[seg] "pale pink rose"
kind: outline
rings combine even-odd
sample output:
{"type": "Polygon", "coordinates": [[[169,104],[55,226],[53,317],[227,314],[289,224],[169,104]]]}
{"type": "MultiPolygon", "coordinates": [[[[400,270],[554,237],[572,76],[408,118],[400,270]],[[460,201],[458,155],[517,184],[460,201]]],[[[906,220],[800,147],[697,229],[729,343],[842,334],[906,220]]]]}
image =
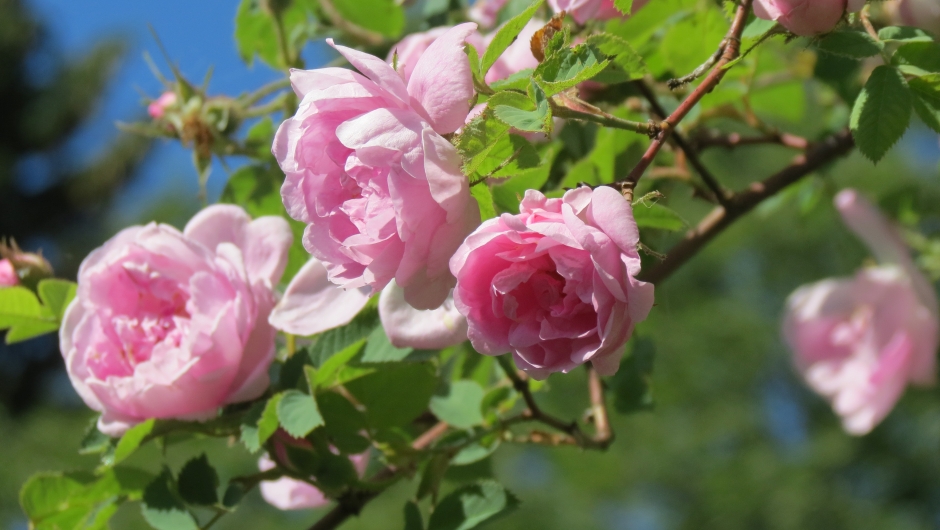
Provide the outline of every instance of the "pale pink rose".
{"type": "Polygon", "coordinates": [[[778,22],[795,35],[812,36],[829,32],[833,30],[847,12],[859,12],[864,6],[866,0],[754,0],[754,14],[759,18],[778,22]]]}
{"type": "MultiPolygon", "coordinates": [[[[392,47],[387,57],[387,62],[396,64],[396,53],[397,55],[397,70],[407,84],[421,57],[436,40],[452,29],[449,25],[422,32],[410,34],[397,44],[392,47]]],[[[473,46],[480,55],[485,49],[483,37],[478,32],[474,31],[465,38],[465,42],[473,46]]]]}
{"type": "Polygon", "coordinates": [[[499,13],[506,4],[508,0],[476,0],[468,11],[468,18],[478,23],[481,27],[490,28],[497,24],[499,17],[499,13]]]}
{"type": "MultiPolygon", "coordinates": [[[[332,502],[320,490],[311,484],[294,478],[284,477],[276,480],[261,482],[260,487],[262,497],[271,505],[281,510],[289,510],[312,509],[324,506],[332,502]]],[[[288,445],[303,449],[311,449],[312,445],[307,440],[291,438],[284,430],[279,429],[273,436],[277,460],[284,466],[291,466],[284,446],[288,445]]],[[[364,476],[368,463],[368,452],[349,456],[360,477],[364,476]]],[[[261,471],[267,471],[275,468],[276,464],[269,455],[265,454],[259,460],[258,466],[261,471]]]]}
{"type": "Polygon", "coordinates": [[[416,310],[405,301],[403,290],[393,282],[382,291],[379,300],[379,315],[386,334],[394,346],[401,348],[408,347],[420,349],[442,349],[459,344],[467,340],[467,320],[456,308],[452,296],[449,296],[439,308],[432,310],[416,310]]]}
{"type": "Polygon", "coordinates": [[[0,287],[8,287],[17,285],[19,282],[19,278],[13,265],[9,259],[0,259],[0,287]]]}
{"type": "Polygon", "coordinates": [[[349,323],[352,319],[366,304],[370,297],[366,288],[354,289],[344,289],[329,281],[327,270],[317,258],[311,258],[294,277],[286,289],[282,298],[271,313],[269,323],[280,331],[301,336],[311,336],[349,323]]]}
{"type": "MultiPolygon", "coordinates": [[[[606,20],[616,18],[623,16],[616,8],[613,0],[547,0],[554,12],[559,13],[565,10],[578,24],[584,24],[590,20],[606,20]]],[[[644,6],[649,0],[633,0],[632,12],[635,12],[644,6]]]]}
{"type": "Polygon", "coordinates": [[[892,2],[886,5],[892,6],[896,11],[899,25],[918,27],[934,33],[940,35],[940,1],[936,0],[902,0],[898,3],[892,2]]]}
{"type": "MultiPolygon", "coordinates": [[[[521,31],[516,39],[503,53],[492,66],[485,76],[485,80],[488,84],[498,80],[505,79],[518,72],[527,69],[534,69],[540,64],[531,51],[531,40],[534,34],[545,25],[544,21],[534,19],[529,21],[521,31]]],[[[496,31],[484,37],[483,49],[487,48],[495,37],[496,31]]]]}
{"type": "Polygon", "coordinates": [[[869,247],[882,265],[860,270],[854,278],[826,280],[799,288],[789,297],[782,335],[794,352],[795,364],[810,387],[829,400],[847,432],[858,435],[868,433],[891,411],[908,383],[922,386],[935,384],[938,319],[937,300],[932,287],[914,265],[905,246],[888,222],[877,209],[853,190],[844,190],[837,195],[835,202],[846,223],[869,247]]]}
{"type": "Polygon", "coordinates": [[[601,375],[611,375],[618,370],[625,344],[637,323],[646,318],[653,304],[653,285],[638,281],[635,277],[640,271],[640,258],[637,251],[639,235],[630,204],[615,189],[581,187],[567,192],[562,199],[548,199],[538,191],[527,190],[518,215],[505,214],[485,222],[468,238],[451,260],[451,268],[458,280],[454,293],[456,308],[468,318],[470,340],[477,351],[491,356],[512,352],[517,366],[539,380],[554,372],[567,372],[590,360],[601,375]]]}
{"type": "Polygon", "coordinates": [[[293,218],[308,223],[303,242],[306,249],[324,264],[331,281],[349,290],[365,287],[370,295],[383,289],[393,278],[401,285],[411,306],[430,310],[441,305],[455,282],[446,263],[466,235],[479,223],[479,211],[460,168],[461,160],[455,148],[440,135],[455,132],[464,122],[474,94],[468,60],[462,47],[476,25],[469,23],[454,27],[436,40],[417,62],[407,83],[389,64],[373,56],[342,46],[333,46],[366,76],[346,69],[330,68],[291,72],[291,82],[301,101],[297,114],[283,123],[276,134],[273,151],[287,177],[281,191],[286,210],[293,218]]]}
{"type": "Polygon", "coordinates": [[[177,96],[175,92],[169,91],[163,93],[155,100],[148,105],[148,114],[155,119],[163,118],[167,108],[176,104],[177,100],[177,96]]]}
{"type": "Polygon", "coordinates": [[[252,221],[240,207],[216,204],[198,213],[181,232],[171,226],[156,224],[126,228],[83,260],[78,276],[78,294],[67,310],[60,334],[60,346],[72,384],[89,407],[102,413],[98,429],[115,437],[131,426],[149,418],[177,418],[198,421],[213,417],[221,405],[255,399],[269,387],[268,369],[274,355],[275,330],[266,322],[277,297],[273,289],[284,271],[293,234],[281,217],[263,217],[252,221]]]}

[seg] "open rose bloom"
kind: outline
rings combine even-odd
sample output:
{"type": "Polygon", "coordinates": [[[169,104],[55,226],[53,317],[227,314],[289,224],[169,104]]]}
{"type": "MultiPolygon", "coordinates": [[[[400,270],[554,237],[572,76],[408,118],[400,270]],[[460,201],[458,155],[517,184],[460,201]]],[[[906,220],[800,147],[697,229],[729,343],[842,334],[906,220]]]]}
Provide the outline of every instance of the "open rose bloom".
{"type": "Polygon", "coordinates": [[[938,315],[937,299],[931,286],[914,265],[904,244],[878,210],[853,190],[845,190],[836,196],[836,204],[846,223],[869,247],[880,262],[879,266],[860,270],[853,278],[826,280],[799,288],[788,299],[782,335],[795,353],[795,363],[809,386],[830,401],[835,412],[842,417],[844,429],[853,434],[866,434],[883,420],[892,409],[908,384],[927,386],[935,383],[938,340],[938,315]]]}
{"type": "Polygon", "coordinates": [[[466,236],[479,224],[479,211],[460,168],[461,161],[455,148],[442,135],[452,133],[464,124],[474,94],[468,60],[463,50],[467,39],[476,30],[473,23],[453,27],[436,39],[417,61],[407,82],[386,61],[343,46],[334,46],[360,73],[338,68],[291,72],[291,82],[301,101],[298,113],[281,124],[272,149],[287,178],[282,188],[283,201],[290,216],[308,224],[302,243],[325,266],[330,281],[347,289],[362,289],[367,296],[378,292],[395,279],[408,303],[417,309],[435,309],[443,303],[455,283],[447,261],[466,236]]]}
{"type": "Polygon", "coordinates": [[[283,273],[292,236],[289,226],[281,217],[263,217],[252,221],[240,207],[216,204],[195,215],[182,232],[168,225],[153,224],[126,228],[85,259],[78,274],[78,294],[67,310],[60,333],[60,344],[70,379],[81,398],[93,409],[102,412],[98,429],[115,437],[134,424],[149,418],[207,419],[213,417],[221,405],[258,398],[269,385],[268,369],[274,355],[275,329],[268,324],[268,316],[277,299],[273,289],[283,273]]]}
{"type": "Polygon", "coordinates": [[[812,36],[830,32],[836,27],[846,13],[862,11],[866,0],[754,0],[754,14],[759,18],[778,22],[794,34],[802,36],[812,36]]]}
{"type": "MultiPolygon", "coordinates": [[[[617,10],[614,4],[614,0],[548,0],[548,3],[557,14],[564,11],[571,15],[574,20],[580,24],[584,24],[591,20],[606,20],[616,18],[623,16],[621,12],[617,10]]],[[[633,12],[641,8],[646,4],[648,0],[634,0],[632,7],[633,12]]]]}
{"type": "Polygon", "coordinates": [[[468,318],[470,340],[477,351],[491,356],[512,352],[517,367],[542,380],[552,372],[567,372],[586,362],[591,362],[601,375],[611,375],[618,370],[624,347],[636,324],[646,318],[653,304],[653,286],[635,279],[640,270],[640,259],[637,250],[639,235],[630,204],[614,188],[600,187],[594,190],[583,187],[567,192],[562,199],[549,199],[537,191],[527,190],[518,215],[505,214],[487,221],[465,241],[451,261],[451,267],[458,280],[454,295],[457,309],[468,318]]]}

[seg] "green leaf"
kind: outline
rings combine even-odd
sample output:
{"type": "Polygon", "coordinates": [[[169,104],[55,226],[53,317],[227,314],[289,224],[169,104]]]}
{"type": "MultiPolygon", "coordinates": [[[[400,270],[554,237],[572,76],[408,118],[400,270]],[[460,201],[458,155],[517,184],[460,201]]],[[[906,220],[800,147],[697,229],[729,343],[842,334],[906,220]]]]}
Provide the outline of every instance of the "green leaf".
{"type": "Polygon", "coordinates": [[[857,145],[862,154],[877,164],[888,151],[903,135],[909,125],[912,107],[912,95],[901,73],[895,68],[888,66],[879,66],[874,70],[855,103],[851,115],[850,126],[857,145]]]}
{"type": "Polygon", "coordinates": [[[591,35],[585,43],[597,49],[607,57],[608,65],[605,69],[594,77],[596,81],[609,84],[621,83],[643,78],[649,71],[642,57],[632,48],[628,42],[615,35],[604,33],[591,35]]]}
{"type": "Polygon", "coordinates": [[[614,0],[614,5],[617,10],[624,15],[630,15],[632,11],[633,0],[614,0]]]}
{"type": "Polygon", "coordinates": [[[8,329],[5,343],[10,344],[59,330],[59,320],[50,308],[42,306],[36,296],[29,289],[19,286],[0,288],[0,330],[8,329]]]}
{"type": "Polygon", "coordinates": [[[933,130],[940,133],[940,74],[933,74],[931,75],[912,79],[908,81],[913,96],[913,106],[919,117],[933,130]]]}
{"type": "Polygon", "coordinates": [[[380,323],[377,308],[373,305],[367,305],[348,325],[329,330],[319,336],[309,351],[310,360],[316,366],[322,366],[329,358],[345,349],[360,340],[367,338],[380,323]]]}
{"type": "Polygon", "coordinates": [[[484,419],[481,411],[481,407],[484,396],[484,389],[474,381],[464,380],[459,380],[451,383],[446,390],[446,394],[433,396],[430,401],[430,409],[439,419],[459,429],[467,429],[483,423],[484,419]]]}
{"type": "Polygon", "coordinates": [[[517,508],[519,501],[513,494],[494,481],[486,480],[474,485],[462,487],[442,499],[431,516],[427,530],[468,530],[507,514],[517,508]]]}
{"type": "Polygon", "coordinates": [[[904,27],[888,26],[879,30],[878,35],[881,40],[887,42],[903,42],[907,43],[914,42],[933,42],[933,37],[927,32],[921,29],[912,27],[904,27]]]}
{"type": "Polygon", "coordinates": [[[913,66],[928,72],[936,73],[940,73],[940,44],[932,42],[917,42],[904,45],[898,48],[892,57],[892,64],[899,66],[904,65],[913,66]]]}
{"type": "Polygon", "coordinates": [[[572,48],[562,48],[556,53],[550,56],[536,68],[534,74],[547,96],[551,96],[562,92],[596,76],[606,69],[609,63],[606,56],[597,48],[589,44],[580,44],[572,48]]]}
{"type": "Polygon", "coordinates": [[[185,502],[198,505],[212,505],[218,502],[218,495],[219,479],[215,470],[209,462],[204,452],[201,456],[194,458],[187,462],[179,473],[178,482],[178,490],[180,495],[185,502]]]}
{"type": "Polygon", "coordinates": [[[819,50],[839,56],[857,59],[879,55],[883,49],[883,45],[864,31],[844,30],[833,32],[824,37],[816,46],[819,50]]]}
{"type": "Polygon", "coordinates": [[[266,402],[255,403],[245,416],[241,426],[241,440],[252,454],[259,451],[264,444],[276,431],[279,425],[277,410],[279,402],[283,398],[283,394],[276,394],[266,402]]]}
{"type": "Polygon", "coordinates": [[[324,422],[316,402],[312,396],[296,390],[287,390],[284,394],[277,407],[277,414],[281,425],[287,433],[296,438],[303,438],[318,426],[322,426],[324,422]]]}
{"type": "Polygon", "coordinates": [[[364,414],[355,407],[351,402],[341,395],[335,392],[322,392],[316,396],[317,402],[325,423],[324,429],[333,446],[343,454],[357,454],[367,450],[370,445],[369,440],[359,434],[368,427],[364,414]]]}
{"type": "MultiPolygon", "coordinates": [[[[657,50],[665,61],[665,67],[676,77],[685,75],[693,71],[704,62],[715,51],[727,32],[729,23],[720,11],[711,7],[704,7],[705,3],[699,3],[700,8],[690,16],[683,17],[668,29],[657,50]]],[[[665,4],[666,0],[658,0],[652,3],[661,2],[665,4]]],[[[645,13],[646,8],[637,13],[645,13]]]]}
{"type": "Polygon", "coordinates": [[[460,450],[454,457],[451,462],[453,466],[462,466],[476,463],[483,460],[493,454],[500,444],[500,440],[497,438],[488,445],[480,443],[473,443],[460,450]]]}
{"type": "Polygon", "coordinates": [[[402,363],[386,365],[375,372],[346,383],[345,387],[366,409],[366,416],[371,427],[378,429],[405,425],[426,410],[429,401],[437,385],[437,380],[432,365],[425,363],[402,363]],[[401,390],[408,389],[407,393],[401,390]]]}
{"type": "Polygon", "coordinates": [[[154,419],[149,419],[132,427],[122,436],[115,449],[113,457],[112,465],[116,465],[130,456],[137,450],[153,430],[156,422],[154,419]]]}
{"type": "Polygon", "coordinates": [[[400,2],[392,0],[333,0],[332,3],[338,13],[346,20],[358,26],[381,34],[387,37],[396,38],[400,36],[405,26],[405,14],[400,2]]]}
{"type": "Polygon", "coordinates": [[[368,338],[361,362],[366,363],[374,363],[395,362],[404,360],[414,350],[411,348],[396,348],[389,340],[382,326],[378,326],[373,331],[368,338]]]}
{"type": "Polygon", "coordinates": [[[163,472],[146,487],[143,494],[142,513],[145,520],[154,528],[158,530],[199,530],[193,515],[185,507],[182,500],[178,497],[172,473],[165,467],[163,472]]]}
{"type": "Polygon", "coordinates": [[[686,229],[688,225],[675,211],[667,207],[654,202],[653,204],[637,204],[633,209],[635,220],[639,228],[645,228],[660,229],[670,231],[678,231],[686,229]]]}
{"type": "Polygon", "coordinates": [[[534,68],[527,68],[514,73],[507,78],[495,81],[489,84],[494,91],[504,91],[509,90],[526,91],[534,72],[534,68]]]}
{"type": "MultiPolygon", "coordinates": [[[[465,175],[473,175],[503,137],[509,134],[510,127],[496,118],[489,104],[482,114],[476,117],[464,126],[463,130],[456,138],[455,146],[464,162],[463,171],[465,175]]],[[[499,92],[494,97],[500,96],[504,92],[499,92]]]]}
{"type": "Polygon", "coordinates": [[[630,351],[621,362],[618,372],[612,377],[608,379],[608,387],[614,395],[614,406],[617,411],[625,414],[639,411],[650,410],[654,404],[652,384],[652,376],[655,354],[655,344],[650,338],[634,336],[630,346],[630,351]]]}
{"type": "MultiPolygon", "coordinates": [[[[269,4],[264,0],[242,0],[236,13],[235,24],[235,39],[238,50],[243,60],[251,65],[256,56],[269,65],[279,69],[288,67],[281,54],[274,17],[264,4],[269,4]]],[[[302,48],[307,39],[312,35],[315,0],[289,0],[288,5],[280,13],[288,46],[294,53],[302,48]]]]}
{"type": "Polygon", "coordinates": [[[97,427],[97,422],[98,418],[96,416],[92,421],[86,430],[79,449],[79,454],[96,454],[105,452],[116,443],[115,439],[99,431],[97,427]]]}
{"type": "Polygon", "coordinates": [[[424,522],[418,505],[414,501],[409,501],[405,503],[404,513],[405,523],[404,530],[424,530],[424,522]]]}
{"type": "Polygon", "coordinates": [[[314,384],[317,388],[321,388],[329,386],[333,383],[337,375],[347,364],[351,360],[358,354],[366,343],[366,339],[360,339],[332,356],[323,363],[316,372],[314,384]]]}
{"type": "Polygon", "coordinates": [[[539,159],[539,163],[532,169],[521,172],[505,181],[493,186],[491,191],[495,202],[501,209],[514,214],[518,213],[519,203],[527,189],[540,190],[548,180],[554,160],[561,150],[561,144],[553,143],[543,149],[539,159]]]}
{"type": "Polygon", "coordinates": [[[20,501],[25,513],[36,530],[52,530],[60,528],[106,529],[108,519],[116,511],[118,495],[131,500],[141,499],[143,489],[154,477],[150,474],[136,469],[119,467],[97,475],[87,472],[57,473],[44,473],[31,477],[20,491],[20,501]]]}
{"type": "Polygon", "coordinates": [[[66,280],[58,279],[45,279],[39,282],[37,289],[40,299],[45,306],[49,309],[60,323],[63,319],[65,311],[76,295],[77,289],[77,284],[66,280]]]}
{"type": "Polygon", "coordinates": [[[490,68],[503,53],[516,39],[521,31],[543,4],[545,0],[537,0],[521,13],[508,21],[499,28],[483,55],[481,65],[481,76],[485,77],[490,68]]]}
{"type": "Polygon", "coordinates": [[[485,220],[493,218],[497,216],[493,196],[491,190],[486,183],[480,183],[470,188],[471,194],[478,204],[480,211],[481,220],[485,221],[485,220]]]}
{"type": "Polygon", "coordinates": [[[552,127],[550,107],[546,95],[540,86],[533,80],[530,84],[528,98],[514,92],[499,92],[488,101],[488,106],[493,109],[497,118],[504,123],[520,131],[550,133],[552,127]]]}

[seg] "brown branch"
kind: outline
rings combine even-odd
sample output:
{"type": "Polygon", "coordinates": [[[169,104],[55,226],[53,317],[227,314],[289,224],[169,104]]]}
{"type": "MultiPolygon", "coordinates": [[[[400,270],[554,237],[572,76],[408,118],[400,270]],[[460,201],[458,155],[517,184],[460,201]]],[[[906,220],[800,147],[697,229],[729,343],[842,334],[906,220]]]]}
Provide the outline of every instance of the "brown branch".
{"type": "Polygon", "coordinates": [[[610,425],[606,401],[604,391],[603,382],[598,373],[591,364],[586,364],[589,380],[588,384],[590,399],[592,407],[591,412],[591,416],[596,432],[594,440],[605,440],[608,444],[613,442],[614,434],[610,425]]]}
{"type": "Polygon", "coordinates": [[[683,86],[692,82],[701,77],[718,62],[724,53],[725,49],[725,43],[723,41],[716,52],[711,56],[701,65],[688,75],[679,78],[668,80],[667,85],[671,90],[675,90],[683,86]]]}
{"type": "Polygon", "coordinates": [[[637,165],[620,185],[624,187],[634,187],[645,171],[651,164],[669,136],[692,109],[703,97],[715,88],[727,72],[725,66],[736,59],[740,52],[741,38],[751,6],[752,0],[741,0],[733,22],[722,44],[724,51],[715,66],[698,86],[661,125],[662,131],[652,142],[650,146],[637,165]]]}
{"type": "MultiPolygon", "coordinates": [[[[338,505],[312,525],[308,530],[334,530],[350,517],[359,514],[365,505],[380,494],[382,490],[352,490],[338,499],[338,505]]],[[[425,449],[446,432],[449,426],[443,422],[439,422],[425,432],[412,443],[412,448],[418,450],[425,449]]],[[[378,472],[373,478],[373,482],[381,482],[394,477],[397,471],[392,468],[388,467],[378,472]]]]}
{"type": "Polygon", "coordinates": [[[760,145],[775,144],[797,150],[806,150],[809,146],[809,141],[799,136],[787,133],[773,133],[761,136],[743,136],[737,133],[732,133],[725,135],[714,131],[703,134],[692,139],[693,144],[700,149],[704,149],[712,147],[721,147],[729,149],[751,145],[760,145]]]}
{"type": "Polygon", "coordinates": [[[693,229],[687,233],[683,240],[670,250],[665,260],[639,275],[641,280],[657,284],[663,281],[703,248],[710,241],[735,221],[752,210],[763,201],[835,159],[848,153],[855,146],[851,133],[846,129],[813,146],[806,154],[797,156],[790,165],[763,181],[751,184],[747,189],[733,196],[729,208],[718,207],[709,214],[693,229]]]}
{"type": "MultiPolygon", "coordinates": [[[[678,131],[674,131],[670,137],[671,141],[684,152],[689,163],[696,171],[711,191],[718,203],[726,207],[728,198],[722,186],[701,160],[697,152],[678,131]]],[[[667,113],[661,105],[650,87],[642,80],[638,80],[634,83],[650,105],[651,110],[660,119],[667,118],[667,113]]]]}
{"type": "MultiPolygon", "coordinates": [[[[587,435],[575,421],[566,422],[543,411],[536,402],[526,379],[518,373],[510,358],[504,355],[497,358],[501,366],[515,388],[522,396],[526,403],[531,420],[542,423],[569,436],[573,444],[585,449],[606,450],[613,441],[613,436],[608,427],[603,431],[599,428],[594,436],[587,435]]],[[[603,400],[603,393],[601,392],[599,401],[595,402],[593,387],[591,391],[592,405],[598,405],[594,408],[605,408],[599,415],[603,416],[600,421],[607,425],[606,405],[603,400]]]]}

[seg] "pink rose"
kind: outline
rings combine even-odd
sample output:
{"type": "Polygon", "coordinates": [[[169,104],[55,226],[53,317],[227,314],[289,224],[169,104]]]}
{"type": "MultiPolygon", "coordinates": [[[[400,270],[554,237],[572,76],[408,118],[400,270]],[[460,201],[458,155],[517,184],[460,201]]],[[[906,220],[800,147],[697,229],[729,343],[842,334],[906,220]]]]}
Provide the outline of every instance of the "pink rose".
{"type": "MultiPolygon", "coordinates": [[[[590,20],[606,20],[616,18],[623,16],[616,8],[613,0],[548,0],[548,3],[555,13],[559,13],[565,11],[579,24],[584,24],[590,20]]],[[[635,12],[644,6],[648,0],[634,0],[633,4],[632,11],[635,12]]]]}
{"type": "MultiPolygon", "coordinates": [[[[530,41],[535,33],[546,24],[542,21],[534,19],[529,21],[519,34],[516,40],[509,46],[492,66],[485,76],[485,82],[490,83],[507,78],[516,73],[523,70],[536,68],[539,64],[538,60],[532,54],[530,41]]],[[[484,37],[483,49],[487,48],[495,36],[496,31],[484,37]]]]}
{"type": "MultiPolygon", "coordinates": [[[[410,80],[417,64],[422,56],[438,38],[448,33],[453,28],[448,26],[442,26],[423,32],[410,34],[397,44],[392,47],[387,57],[387,62],[395,64],[397,55],[397,70],[406,83],[410,80]]],[[[464,42],[473,46],[481,55],[485,48],[483,37],[478,32],[474,31],[466,36],[464,42]]]]}
{"type": "Polygon", "coordinates": [[[467,340],[467,320],[455,307],[453,297],[449,296],[439,308],[431,310],[419,310],[412,307],[404,300],[404,291],[393,282],[382,291],[379,300],[379,315],[386,334],[393,345],[400,348],[409,347],[419,349],[442,349],[459,344],[467,340]]]}
{"type": "Polygon", "coordinates": [[[115,437],[131,426],[148,418],[173,418],[201,420],[213,417],[221,405],[254,399],[268,388],[268,368],[273,358],[275,331],[266,321],[276,299],[273,288],[284,271],[292,236],[289,226],[281,217],[265,217],[252,221],[240,207],[216,204],[198,213],[181,232],[171,226],[152,224],[124,229],[85,259],[78,273],[78,294],[67,310],[60,334],[60,345],[72,384],[88,406],[102,413],[98,429],[115,437]]]}
{"type": "Polygon", "coordinates": [[[455,282],[446,263],[466,235],[479,223],[479,210],[470,193],[457,150],[440,135],[452,133],[464,123],[474,93],[468,61],[462,47],[476,25],[469,23],[454,27],[437,39],[416,63],[407,84],[390,65],[373,56],[342,46],[333,46],[366,76],[337,67],[291,72],[292,85],[302,100],[297,114],[283,123],[276,134],[273,151],[286,175],[281,195],[290,216],[308,224],[303,240],[305,248],[324,264],[331,281],[347,289],[367,288],[369,294],[379,291],[393,279],[405,290],[405,298],[415,308],[432,309],[441,305],[455,282]]]}
{"type": "Polygon", "coordinates": [[[880,212],[854,190],[844,190],[837,195],[835,202],[846,223],[869,247],[882,265],[860,270],[854,278],[826,280],[799,288],[788,299],[782,335],[795,353],[795,364],[811,388],[828,399],[849,433],[860,435],[870,432],[890,412],[908,384],[931,385],[935,382],[938,323],[937,300],[932,287],[913,264],[906,247],[880,212]]]}
{"type": "Polygon", "coordinates": [[[834,29],[846,12],[859,12],[864,6],[866,0],[754,0],[754,14],[759,18],[778,22],[794,34],[804,36],[811,36],[829,32],[834,29]]]}
{"type": "MultiPolygon", "coordinates": [[[[281,510],[289,510],[312,509],[327,505],[331,501],[318,488],[309,483],[294,478],[284,477],[273,481],[263,481],[260,485],[262,497],[271,505],[281,510]]],[[[300,448],[312,449],[312,445],[305,439],[296,439],[291,437],[284,431],[280,429],[273,435],[276,458],[284,465],[290,465],[285,446],[289,445],[300,448]]],[[[364,475],[368,464],[368,452],[349,456],[360,477],[364,475]]],[[[267,471],[275,468],[276,464],[269,455],[265,454],[259,460],[258,466],[261,471],[267,471]]]]}
{"type": "Polygon", "coordinates": [[[9,259],[0,259],[0,287],[8,287],[17,285],[19,282],[19,278],[13,265],[9,259]]]}
{"type": "Polygon", "coordinates": [[[895,7],[901,25],[918,27],[934,33],[940,36],[940,3],[936,0],[902,0],[898,3],[887,4],[895,7]]]}
{"type": "Polygon", "coordinates": [[[167,108],[176,104],[177,100],[177,96],[175,92],[169,91],[162,94],[148,105],[148,114],[154,119],[162,118],[167,108]]]}
{"type": "Polygon", "coordinates": [[[490,28],[497,24],[499,17],[499,13],[506,4],[508,0],[476,0],[468,11],[468,18],[478,23],[481,27],[490,28]]]}
{"type": "Polygon", "coordinates": [[[637,248],[639,235],[630,204],[614,188],[600,187],[594,190],[583,187],[566,192],[562,199],[548,199],[538,191],[527,190],[518,215],[505,214],[485,222],[468,238],[451,260],[451,268],[458,280],[454,295],[456,307],[469,321],[469,338],[477,351],[491,356],[512,351],[517,366],[539,380],[554,372],[566,372],[590,360],[601,375],[611,375],[618,370],[623,348],[636,323],[645,319],[653,305],[653,285],[634,279],[641,269],[637,248]]]}

